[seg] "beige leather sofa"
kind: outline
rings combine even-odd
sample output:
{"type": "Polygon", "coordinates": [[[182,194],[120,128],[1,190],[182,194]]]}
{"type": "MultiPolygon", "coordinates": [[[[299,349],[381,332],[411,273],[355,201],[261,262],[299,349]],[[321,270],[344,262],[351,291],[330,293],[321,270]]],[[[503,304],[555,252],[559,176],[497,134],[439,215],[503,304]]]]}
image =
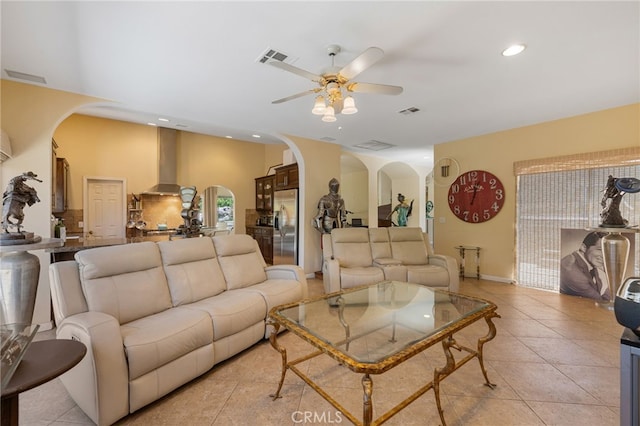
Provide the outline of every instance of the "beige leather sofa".
{"type": "Polygon", "coordinates": [[[57,338],[82,341],[87,347],[87,354],[79,365],[61,377],[62,382],[81,409],[98,425],[108,425],[152,402],[212,368],[216,364],[249,347],[271,334],[271,327],[266,325],[267,312],[274,306],[308,297],[307,283],[303,270],[297,266],[266,266],[255,240],[245,234],[175,240],[157,243],[147,242],[91,249],[78,252],[73,260],[50,265],[50,277],[57,338]]]}
{"type": "Polygon", "coordinates": [[[459,271],[456,260],[449,256],[434,254],[426,234],[418,227],[391,227],[387,228],[336,228],[329,234],[323,234],[323,280],[326,293],[338,291],[342,289],[389,280],[412,282],[456,292],[459,287],[459,271]]]}

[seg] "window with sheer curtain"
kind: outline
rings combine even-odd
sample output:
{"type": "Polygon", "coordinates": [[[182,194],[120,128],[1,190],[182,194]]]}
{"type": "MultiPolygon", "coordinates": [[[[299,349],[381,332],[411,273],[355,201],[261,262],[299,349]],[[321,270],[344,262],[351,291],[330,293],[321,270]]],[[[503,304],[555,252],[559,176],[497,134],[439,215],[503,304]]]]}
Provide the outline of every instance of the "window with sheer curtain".
{"type": "MultiPolygon", "coordinates": [[[[598,226],[600,222],[601,203],[608,176],[640,178],[640,147],[620,150],[520,162],[514,165],[517,181],[516,231],[516,280],[519,285],[554,291],[559,291],[561,233],[562,229],[584,229],[598,226]]],[[[622,216],[628,220],[630,225],[638,225],[640,221],[640,194],[627,194],[623,197],[620,209],[622,216]]],[[[637,248],[632,255],[633,262],[628,265],[634,275],[638,275],[639,258],[637,241],[631,246],[637,248]]]]}

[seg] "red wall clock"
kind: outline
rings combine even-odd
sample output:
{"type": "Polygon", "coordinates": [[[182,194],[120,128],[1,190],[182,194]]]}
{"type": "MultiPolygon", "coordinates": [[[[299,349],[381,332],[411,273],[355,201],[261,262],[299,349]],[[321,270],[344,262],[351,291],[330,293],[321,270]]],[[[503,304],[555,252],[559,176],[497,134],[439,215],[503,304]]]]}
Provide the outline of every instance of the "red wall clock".
{"type": "Polygon", "coordinates": [[[470,223],[481,223],[490,220],[498,214],[504,205],[505,193],[503,185],[500,180],[493,174],[487,171],[481,170],[472,170],[464,173],[458,176],[449,188],[448,195],[448,205],[455,216],[464,221],[470,223]]]}

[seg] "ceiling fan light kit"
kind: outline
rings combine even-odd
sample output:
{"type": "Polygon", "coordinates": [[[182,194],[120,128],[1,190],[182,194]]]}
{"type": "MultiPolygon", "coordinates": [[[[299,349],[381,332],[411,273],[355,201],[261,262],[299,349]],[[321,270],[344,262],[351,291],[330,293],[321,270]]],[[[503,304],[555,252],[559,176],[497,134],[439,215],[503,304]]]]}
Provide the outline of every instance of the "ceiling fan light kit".
{"type": "Polygon", "coordinates": [[[342,50],[339,45],[329,45],[327,51],[332,60],[332,65],[325,73],[318,75],[283,62],[275,61],[268,63],[278,68],[298,75],[317,83],[320,87],[273,101],[273,104],[281,103],[313,93],[324,92],[324,96],[319,94],[316,98],[311,112],[315,115],[322,115],[322,122],[334,122],[338,119],[334,116],[339,113],[348,115],[358,113],[355,103],[355,99],[351,96],[343,97],[343,89],[347,92],[356,92],[397,95],[403,92],[403,87],[369,83],[350,82],[352,79],[379,60],[384,56],[384,52],[379,47],[370,47],[341,69],[335,67],[334,61],[335,55],[342,50]]]}

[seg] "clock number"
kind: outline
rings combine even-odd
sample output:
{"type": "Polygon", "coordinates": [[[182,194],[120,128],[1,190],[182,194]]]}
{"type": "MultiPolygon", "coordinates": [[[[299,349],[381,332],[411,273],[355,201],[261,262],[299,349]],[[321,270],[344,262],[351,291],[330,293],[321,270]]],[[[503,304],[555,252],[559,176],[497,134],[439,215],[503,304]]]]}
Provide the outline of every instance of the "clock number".
{"type": "Polygon", "coordinates": [[[472,171],[468,173],[469,181],[471,182],[475,182],[477,179],[477,175],[478,175],[477,171],[472,171]]]}
{"type": "Polygon", "coordinates": [[[452,184],[451,187],[451,193],[453,194],[457,194],[459,192],[460,188],[458,184],[452,184]]]}
{"type": "Polygon", "coordinates": [[[498,212],[500,209],[500,207],[497,202],[494,202],[491,207],[495,212],[498,212]]]}
{"type": "Polygon", "coordinates": [[[448,200],[449,204],[453,204],[455,202],[455,198],[454,195],[449,195],[448,200]]]}
{"type": "Polygon", "coordinates": [[[498,189],[497,191],[496,189],[495,196],[496,200],[502,200],[504,196],[503,191],[502,189],[498,189]]]}
{"type": "Polygon", "coordinates": [[[460,207],[457,205],[453,207],[454,214],[459,215],[460,215],[460,207]]]}
{"type": "Polygon", "coordinates": [[[490,182],[490,187],[492,190],[497,188],[497,182],[495,178],[491,178],[493,179],[490,179],[489,184],[490,182]]]}
{"type": "Polygon", "coordinates": [[[479,220],[479,216],[478,212],[474,212],[472,216],[472,220],[477,223],[479,220]]]}
{"type": "Polygon", "coordinates": [[[484,209],[483,214],[483,219],[485,220],[489,220],[491,217],[490,211],[488,209],[484,209]]]}
{"type": "Polygon", "coordinates": [[[467,222],[469,221],[469,211],[466,210],[462,213],[463,219],[466,223],[467,222]]]}

